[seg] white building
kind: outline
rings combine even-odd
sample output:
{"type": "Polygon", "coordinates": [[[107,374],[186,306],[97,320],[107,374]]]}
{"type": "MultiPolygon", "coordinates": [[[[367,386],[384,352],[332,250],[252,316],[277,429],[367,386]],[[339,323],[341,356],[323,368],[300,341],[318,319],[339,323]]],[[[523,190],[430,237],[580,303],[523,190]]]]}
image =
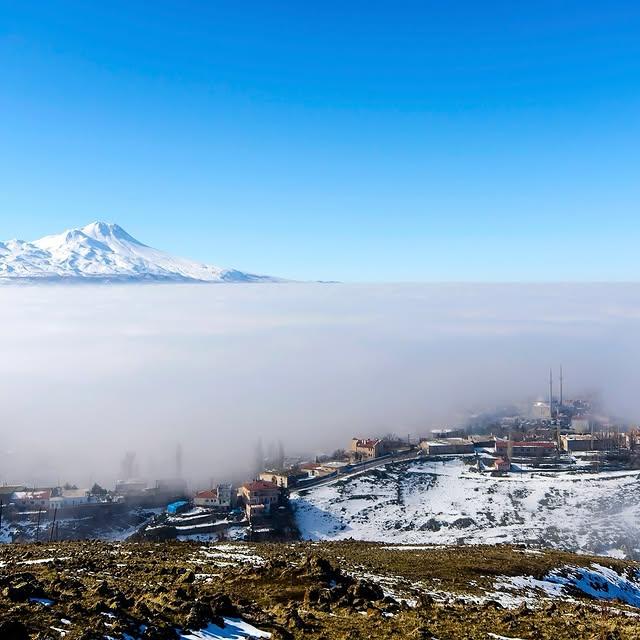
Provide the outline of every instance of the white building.
{"type": "Polygon", "coordinates": [[[123,480],[117,481],[115,488],[115,493],[119,495],[128,496],[137,496],[144,495],[147,488],[148,484],[145,480],[137,479],[130,479],[128,480],[123,480]]]}
{"type": "Polygon", "coordinates": [[[539,419],[550,419],[551,415],[549,403],[541,401],[535,401],[532,406],[532,417],[539,419]]]}
{"type": "Polygon", "coordinates": [[[11,500],[15,506],[21,509],[49,509],[51,498],[51,489],[42,489],[44,490],[22,491],[14,492],[11,496],[11,500]]]}
{"type": "Polygon", "coordinates": [[[88,504],[91,502],[90,493],[88,489],[68,489],[70,490],[63,489],[59,496],[53,497],[51,498],[50,503],[51,509],[56,507],[60,509],[80,506],[88,504]]]}

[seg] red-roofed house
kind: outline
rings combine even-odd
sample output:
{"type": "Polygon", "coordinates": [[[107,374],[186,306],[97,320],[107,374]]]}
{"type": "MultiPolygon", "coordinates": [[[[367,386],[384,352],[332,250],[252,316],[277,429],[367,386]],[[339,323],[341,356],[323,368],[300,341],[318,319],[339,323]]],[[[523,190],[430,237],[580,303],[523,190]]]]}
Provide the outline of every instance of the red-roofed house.
{"type": "Polygon", "coordinates": [[[510,463],[507,459],[500,457],[495,459],[494,465],[494,469],[499,472],[509,472],[511,467],[510,463]]]}
{"type": "Polygon", "coordinates": [[[261,514],[269,513],[273,507],[278,504],[280,496],[280,491],[277,484],[269,481],[258,480],[243,484],[240,488],[239,495],[245,506],[245,511],[249,520],[257,514],[261,514]]]}
{"type": "Polygon", "coordinates": [[[217,491],[213,490],[204,490],[206,491],[201,491],[195,494],[194,499],[194,505],[202,507],[210,507],[217,506],[218,502],[218,496],[217,491]]]}
{"type": "Polygon", "coordinates": [[[219,507],[227,508],[231,506],[231,485],[225,484],[220,484],[214,489],[207,490],[196,493],[193,501],[195,506],[212,508],[219,507]]]}
{"type": "Polygon", "coordinates": [[[357,461],[374,459],[381,456],[385,453],[384,448],[384,442],[380,439],[366,439],[352,438],[350,445],[350,454],[351,458],[357,461]]]}

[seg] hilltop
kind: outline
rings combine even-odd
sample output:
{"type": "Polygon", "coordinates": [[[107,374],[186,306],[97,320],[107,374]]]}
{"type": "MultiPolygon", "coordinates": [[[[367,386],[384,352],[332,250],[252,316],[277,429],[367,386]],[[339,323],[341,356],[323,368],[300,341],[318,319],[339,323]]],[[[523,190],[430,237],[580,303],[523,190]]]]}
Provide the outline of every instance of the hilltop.
{"type": "Polygon", "coordinates": [[[438,638],[442,640],[468,638],[547,638],[557,640],[581,638],[638,639],[637,616],[640,612],[640,583],[637,564],[626,561],[508,546],[418,547],[351,542],[331,543],[239,544],[67,542],[50,544],[10,545],[0,546],[0,636],[8,640],[32,638],[171,640],[196,640],[269,636],[278,639],[438,638]]]}
{"type": "Polygon", "coordinates": [[[292,500],[298,527],[303,538],[309,540],[338,540],[351,538],[370,541],[421,544],[462,544],[521,543],[539,545],[576,552],[592,553],[640,560],[639,536],[640,508],[639,471],[588,473],[514,472],[502,478],[475,472],[459,458],[392,464],[295,493],[292,500]]]}

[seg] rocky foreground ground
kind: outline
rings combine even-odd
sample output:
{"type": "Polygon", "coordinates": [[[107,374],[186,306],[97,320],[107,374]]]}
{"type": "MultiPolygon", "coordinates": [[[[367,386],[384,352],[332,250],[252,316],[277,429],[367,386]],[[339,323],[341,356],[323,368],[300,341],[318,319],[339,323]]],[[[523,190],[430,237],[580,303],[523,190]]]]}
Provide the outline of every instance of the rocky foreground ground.
{"type": "Polygon", "coordinates": [[[544,639],[640,639],[640,585],[636,563],[551,551],[504,546],[437,547],[404,547],[347,541],[336,543],[242,544],[66,542],[0,546],[0,639],[5,640],[48,639],[128,639],[160,640],[250,637],[260,631],[277,639],[436,638],[440,640],[473,638],[544,639]]]}

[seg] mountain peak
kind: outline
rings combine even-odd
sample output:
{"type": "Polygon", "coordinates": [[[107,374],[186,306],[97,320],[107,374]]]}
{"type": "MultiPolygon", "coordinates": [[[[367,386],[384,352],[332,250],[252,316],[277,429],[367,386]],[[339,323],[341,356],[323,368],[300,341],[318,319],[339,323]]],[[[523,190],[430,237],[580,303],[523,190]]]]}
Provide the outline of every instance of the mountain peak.
{"type": "Polygon", "coordinates": [[[99,240],[107,238],[113,238],[141,244],[121,227],[117,224],[100,221],[95,221],[79,229],[83,233],[88,236],[99,240]]]}
{"type": "Polygon", "coordinates": [[[273,281],[277,279],[214,266],[176,257],[143,244],[131,236],[118,224],[96,221],[82,227],[69,230],[57,235],[48,236],[32,242],[20,243],[0,243],[0,281],[15,280],[77,280],[114,281],[234,282],[250,282],[273,281]]]}

